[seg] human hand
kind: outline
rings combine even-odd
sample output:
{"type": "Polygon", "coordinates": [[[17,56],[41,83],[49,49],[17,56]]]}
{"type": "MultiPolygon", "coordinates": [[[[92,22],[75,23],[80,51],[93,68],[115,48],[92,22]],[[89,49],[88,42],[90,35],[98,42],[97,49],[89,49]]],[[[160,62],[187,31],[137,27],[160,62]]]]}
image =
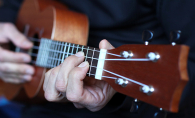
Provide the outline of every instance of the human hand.
{"type": "MultiPolygon", "coordinates": [[[[78,52],[78,53],[65,59],[65,60],[61,65],[50,70],[45,74],[45,78],[44,82],[43,89],[45,93],[45,98],[49,101],[60,101],[62,97],[59,97],[59,93],[61,93],[70,101],[74,104],[76,108],[83,108],[85,107],[91,111],[97,111],[103,108],[110,100],[116,92],[109,84],[104,81],[97,80],[90,78],[85,78],[87,72],[89,68],[89,63],[87,62],[83,62],[84,58],[84,53],[82,52],[78,52]]],[[[99,45],[100,49],[113,49],[114,47],[106,40],[102,40],[99,45]]]]}
{"type": "MultiPolygon", "coordinates": [[[[30,81],[34,73],[34,69],[32,66],[25,64],[31,61],[31,57],[29,55],[22,53],[18,53],[7,50],[1,47],[0,48],[0,79],[4,81],[5,82],[18,84],[16,83],[22,83],[26,81],[30,81]]],[[[16,27],[13,24],[9,23],[0,23],[0,42],[1,44],[11,42],[9,41],[13,42],[13,44],[19,47],[24,49],[28,49],[32,47],[34,45],[29,41],[28,41],[26,37],[18,31],[16,27]]]]}

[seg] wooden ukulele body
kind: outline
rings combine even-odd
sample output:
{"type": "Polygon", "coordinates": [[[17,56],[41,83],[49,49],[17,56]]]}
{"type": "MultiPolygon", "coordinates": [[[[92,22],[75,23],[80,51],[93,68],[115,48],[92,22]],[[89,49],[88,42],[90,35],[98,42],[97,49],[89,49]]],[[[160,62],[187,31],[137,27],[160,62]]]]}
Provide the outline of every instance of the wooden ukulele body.
{"type": "MultiPolygon", "coordinates": [[[[55,1],[49,0],[25,0],[20,10],[16,24],[17,28],[22,32],[28,37],[35,37],[41,39],[42,37],[54,40],[73,43],[78,44],[85,45],[87,44],[88,32],[88,20],[86,16],[82,14],[71,11],[65,6],[55,1]]],[[[1,81],[0,84],[0,91],[7,99],[11,100],[15,98],[19,98],[24,100],[24,98],[33,98],[38,95],[39,96],[43,98],[43,93],[42,86],[44,78],[44,75],[47,70],[43,68],[35,66],[34,65],[35,71],[35,73],[33,77],[31,82],[29,82],[22,84],[16,84],[18,85],[5,83],[1,81]],[[18,97],[19,94],[23,96],[18,97]]]]}

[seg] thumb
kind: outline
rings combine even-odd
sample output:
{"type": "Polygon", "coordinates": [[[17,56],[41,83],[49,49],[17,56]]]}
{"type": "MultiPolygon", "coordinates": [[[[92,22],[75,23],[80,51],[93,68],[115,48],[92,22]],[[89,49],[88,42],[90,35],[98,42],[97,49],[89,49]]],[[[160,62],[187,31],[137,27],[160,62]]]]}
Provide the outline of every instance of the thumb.
{"type": "Polygon", "coordinates": [[[114,47],[105,39],[103,39],[99,44],[99,48],[102,49],[114,49],[114,47]]]}

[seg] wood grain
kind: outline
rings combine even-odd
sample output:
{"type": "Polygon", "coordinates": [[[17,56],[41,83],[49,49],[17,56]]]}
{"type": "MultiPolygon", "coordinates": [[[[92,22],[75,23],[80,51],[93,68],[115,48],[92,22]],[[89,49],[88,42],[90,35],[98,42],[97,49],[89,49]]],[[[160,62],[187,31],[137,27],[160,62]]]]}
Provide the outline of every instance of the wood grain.
{"type": "MultiPolygon", "coordinates": [[[[102,79],[107,81],[115,90],[124,94],[138,99],[142,101],[166,110],[173,112],[177,112],[180,98],[183,90],[188,80],[187,67],[187,62],[189,47],[183,45],[179,46],[179,45],[174,46],[168,45],[151,45],[147,46],[143,45],[125,45],[116,49],[108,51],[109,53],[120,54],[121,51],[126,51],[131,50],[134,54],[133,58],[146,58],[146,54],[150,52],[158,52],[161,57],[157,62],[147,61],[149,62],[131,61],[105,61],[104,69],[105,69],[123,76],[137,81],[147,85],[152,85],[155,89],[152,95],[149,96],[139,90],[140,87],[141,86],[131,82],[124,88],[120,86],[115,84],[115,80],[106,78],[102,79]]],[[[113,75],[103,71],[103,76],[117,77],[113,75]]],[[[117,58],[117,56],[107,55],[106,59],[117,58]]]]}
{"type": "MultiPolygon", "coordinates": [[[[89,26],[87,17],[85,15],[68,10],[67,6],[65,6],[53,0],[25,0],[22,6],[21,7],[18,17],[16,25],[18,29],[22,32],[23,32],[25,26],[27,25],[30,27],[27,36],[29,37],[33,37],[38,34],[38,38],[46,38],[60,41],[73,43],[78,44],[85,45],[87,44],[88,34],[88,30],[89,26]]],[[[39,94],[39,92],[42,88],[42,85],[46,69],[39,67],[34,66],[35,68],[35,73],[31,82],[26,83],[21,85],[14,85],[11,88],[12,84],[8,84],[1,82],[0,81],[0,85],[2,84],[6,84],[1,86],[0,87],[1,93],[3,93],[8,99],[12,99],[18,95],[20,90],[24,87],[24,90],[29,98],[32,98],[39,94]],[[10,90],[10,89],[14,89],[15,90],[10,90]]]]}

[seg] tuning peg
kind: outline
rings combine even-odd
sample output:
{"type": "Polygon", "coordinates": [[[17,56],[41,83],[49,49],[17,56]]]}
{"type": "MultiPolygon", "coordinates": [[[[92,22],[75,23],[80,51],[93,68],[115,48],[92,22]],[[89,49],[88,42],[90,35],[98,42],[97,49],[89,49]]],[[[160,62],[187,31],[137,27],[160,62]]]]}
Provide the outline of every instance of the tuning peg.
{"type": "Polygon", "coordinates": [[[130,112],[134,113],[138,112],[138,110],[140,107],[141,103],[138,101],[140,100],[134,99],[134,101],[132,101],[132,106],[131,104],[130,112]]]}
{"type": "Polygon", "coordinates": [[[153,31],[149,30],[144,30],[142,34],[142,39],[145,43],[145,45],[148,45],[150,41],[151,43],[153,36],[153,31]]]}
{"type": "Polygon", "coordinates": [[[174,30],[176,31],[171,31],[170,34],[170,41],[174,47],[174,45],[177,45],[175,44],[180,42],[180,38],[181,32],[180,30],[174,30]]]}
{"type": "Polygon", "coordinates": [[[161,107],[159,110],[160,111],[158,111],[155,113],[153,118],[166,118],[167,116],[167,112],[162,109],[161,107]]]}

